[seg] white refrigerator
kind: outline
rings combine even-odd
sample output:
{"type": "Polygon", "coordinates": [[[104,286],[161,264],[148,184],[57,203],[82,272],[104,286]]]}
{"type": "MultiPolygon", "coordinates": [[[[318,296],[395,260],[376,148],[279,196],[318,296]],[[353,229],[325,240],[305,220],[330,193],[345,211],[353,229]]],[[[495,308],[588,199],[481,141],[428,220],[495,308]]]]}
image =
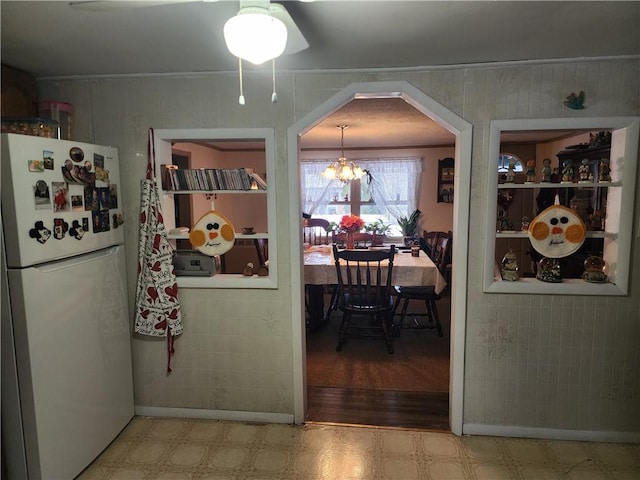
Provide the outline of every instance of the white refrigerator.
{"type": "Polygon", "coordinates": [[[124,230],[117,149],[71,141],[3,133],[0,165],[3,246],[2,273],[2,443],[9,479],[72,479],[91,463],[130,421],[134,413],[131,355],[131,331],[128,311],[123,240],[124,230]]]}

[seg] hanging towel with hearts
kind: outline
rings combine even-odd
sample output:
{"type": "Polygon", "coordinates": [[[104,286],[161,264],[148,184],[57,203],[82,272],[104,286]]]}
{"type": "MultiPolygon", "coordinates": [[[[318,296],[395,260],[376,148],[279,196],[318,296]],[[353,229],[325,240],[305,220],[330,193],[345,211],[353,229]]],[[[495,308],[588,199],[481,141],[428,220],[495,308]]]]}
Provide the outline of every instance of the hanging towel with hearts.
{"type": "Polygon", "coordinates": [[[135,332],[139,334],[160,337],[166,336],[168,353],[167,372],[171,372],[171,358],[175,351],[174,344],[175,337],[183,332],[181,308],[178,296],[178,288],[172,261],[173,249],[168,240],[164,226],[156,179],[154,135],[153,129],[149,129],[148,152],[148,160],[146,178],[141,181],[141,206],[139,240],[138,273],[135,312],[135,332]]]}

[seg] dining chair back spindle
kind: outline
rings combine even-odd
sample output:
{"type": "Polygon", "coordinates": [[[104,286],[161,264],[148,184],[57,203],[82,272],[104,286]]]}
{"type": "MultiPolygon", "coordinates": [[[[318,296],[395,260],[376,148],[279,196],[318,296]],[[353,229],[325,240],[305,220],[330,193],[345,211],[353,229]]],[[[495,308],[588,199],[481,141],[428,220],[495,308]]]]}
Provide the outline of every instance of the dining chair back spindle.
{"type": "Polygon", "coordinates": [[[320,218],[303,219],[303,244],[314,245],[329,245],[332,241],[330,223],[328,220],[320,218]]]}
{"type": "Polygon", "coordinates": [[[443,237],[447,235],[447,233],[443,231],[429,231],[423,230],[422,240],[420,243],[422,248],[429,257],[431,258],[437,242],[439,238],[443,237]]]}
{"type": "Polygon", "coordinates": [[[337,306],[344,313],[339,329],[339,337],[336,350],[340,352],[348,335],[360,333],[370,336],[376,331],[381,331],[387,345],[388,353],[394,354],[392,323],[392,313],[394,305],[392,296],[393,288],[391,282],[395,252],[395,246],[382,250],[340,250],[334,243],[333,252],[338,282],[338,289],[337,306]],[[353,325],[352,322],[353,317],[357,317],[353,325]],[[362,320],[364,316],[364,324],[358,323],[362,320]]]}

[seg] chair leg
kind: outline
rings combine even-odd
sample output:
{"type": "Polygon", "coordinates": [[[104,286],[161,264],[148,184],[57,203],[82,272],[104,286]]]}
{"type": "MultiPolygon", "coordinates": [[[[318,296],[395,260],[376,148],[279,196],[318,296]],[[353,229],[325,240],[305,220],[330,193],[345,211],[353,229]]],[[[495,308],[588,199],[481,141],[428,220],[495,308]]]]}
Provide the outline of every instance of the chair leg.
{"type": "Polygon", "coordinates": [[[393,336],[390,334],[389,329],[388,323],[390,323],[390,317],[386,315],[380,316],[380,320],[384,334],[385,340],[387,345],[388,353],[390,354],[394,354],[393,340],[393,336]]]}
{"type": "Polygon", "coordinates": [[[338,343],[336,347],[336,351],[342,351],[342,346],[346,340],[347,330],[349,325],[350,319],[350,314],[344,312],[342,321],[339,328],[339,332],[338,343]]]}
{"type": "Polygon", "coordinates": [[[332,293],[331,298],[329,304],[325,317],[325,320],[329,320],[330,316],[333,311],[337,310],[338,298],[338,293],[337,288],[334,284],[330,286],[332,293]]]}
{"type": "Polygon", "coordinates": [[[404,298],[404,301],[400,316],[400,321],[398,322],[397,331],[397,335],[400,335],[404,320],[407,313],[408,308],[410,299],[408,298],[404,298]]]}
{"type": "Polygon", "coordinates": [[[429,314],[433,316],[435,320],[436,326],[438,333],[439,337],[443,337],[443,332],[441,324],[439,318],[439,316],[435,300],[429,300],[428,303],[428,310],[429,314]]]}
{"type": "Polygon", "coordinates": [[[427,315],[428,322],[432,324],[433,322],[434,324],[434,318],[430,304],[431,300],[427,299],[425,299],[425,304],[427,315]]]}

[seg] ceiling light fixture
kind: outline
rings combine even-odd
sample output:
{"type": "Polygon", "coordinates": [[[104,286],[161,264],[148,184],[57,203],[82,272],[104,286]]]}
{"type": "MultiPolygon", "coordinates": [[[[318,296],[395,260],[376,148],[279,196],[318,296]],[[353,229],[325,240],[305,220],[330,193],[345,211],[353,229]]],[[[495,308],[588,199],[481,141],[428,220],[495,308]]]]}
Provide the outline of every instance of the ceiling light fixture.
{"type": "Polygon", "coordinates": [[[277,102],[277,95],[275,91],[275,58],[279,57],[284,51],[287,43],[287,27],[283,22],[271,14],[269,8],[254,6],[241,8],[237,14],[225,23],[223,32],[227,47],[231,53],[239,59],[240,91],[239,103],[244,106],[245,100],[243,93],[242,74],[242,60],[248,61],[256,65],[260,65],[265,62],[271,60],[273,85],[272,102],[277,102]]]}
{"type": "Polygon", "coordinates": [[[341,129],[341,157],[326,168],[322,173],[323,176],[329,179],[333,179],[338,180],[345,184],[351,182],[352,180],[359,179],[365,174],[365,171],[359,166],[353,162],[347,160],[344,154],[344,131],[349,125],[340,125],[336,127],[341,129]]]}

